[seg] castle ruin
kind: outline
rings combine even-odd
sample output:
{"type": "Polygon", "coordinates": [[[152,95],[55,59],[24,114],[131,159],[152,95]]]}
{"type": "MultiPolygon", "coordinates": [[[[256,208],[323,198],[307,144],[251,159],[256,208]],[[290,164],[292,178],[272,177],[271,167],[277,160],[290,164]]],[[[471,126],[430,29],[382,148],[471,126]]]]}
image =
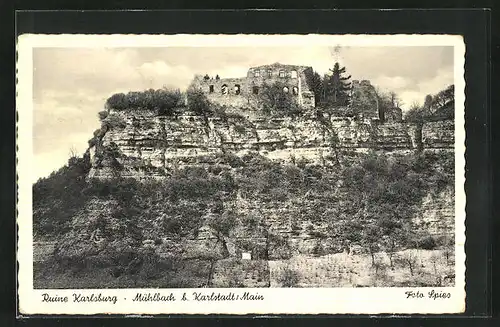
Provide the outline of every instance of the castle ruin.
{"type": "MultiPolygon", "coordinates": [[[[214,76],[204,75],[195,75],[191,85],[204,93],[210,102],[224,106],[251,108],[259,108],[262,91],[265,85],[271,85],[278,82],[282,84],[283,92],[292,94],[298,105],[305,109],[315,109],[315,95],[309,82],[311,77],[314,72],[311,66],[289,65],[274,62],[274,64],[252,67],[248,69],[246,77],[234,78],[220,78],[219,75],[214,76]]],[[[369,80],[352,80],[351,103],[348,107],[336,108],[339,116],[348,115],[354,107],[358,115],[371,120],[402,122],[402,110],[398,108],[383,108],[379,104],[377,92],[369,80]]]]}
{"type": "Polygon", "coordinates": [[[295,97],[298,104],[304,108],[315,108],[315,96],[307,82],[307,74],[313,74],[312,67],[307,66],[289,65],[275,63],[270,65],[264,65],[250,68],[247,72],[247,76],[239,78],[219,78],[219,76],[211,77],[207,75],[196,75],[192,83],[193,86],[202,90],[211,102],[222,105],[228,105],[245,107],[250,106],[254,107],[258,105],[259,95],[264,85],[270,85],[280,81],[284,85],[283,92],[290,93],[295,97]]]}

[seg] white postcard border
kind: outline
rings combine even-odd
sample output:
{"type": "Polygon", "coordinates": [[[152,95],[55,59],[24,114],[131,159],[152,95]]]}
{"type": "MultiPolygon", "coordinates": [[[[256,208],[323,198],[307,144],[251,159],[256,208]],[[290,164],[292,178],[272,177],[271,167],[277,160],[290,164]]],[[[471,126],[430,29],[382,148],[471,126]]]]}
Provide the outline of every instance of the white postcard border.
{"type": "Polygon", "coordinates": [[[381,313],[398,314],[419,313],[434,314],[463,312],[465,308],[465,189],[465,123],[464,119],[465,93],[464,67],[465,55],[465,45],[462,36],[442,35],[141,35],[32,35],[21,35],[18,40],[17,87],[17,120],[18,234],[18,288],[19,312],[26,315],[35,314],[232,314],[374,314],[381,313]],[[373,46],[442,46],[454,46],[455,111],[455,206],[456,278],[454,287],[438,288],[298,288],[294,289],[276,288],[241,289],[125,289],[75,290],[39,290],[33,288],[32,186],[33,142],[33,60],[32,56],[33,48],[42,47],[155,47],[178,46],[212,47],[217,46],[290,46],[304,44],[314,45],[373,46]],[[164,302],[132,302],[137,293],[149,293],[160,293],[166,297],[172,293],[176,300],[164,302]],[[195,301],[193,292],[206,294],[217,293],[238,296],[239,300],[213,301],[195,301]],[[73,302],[73,294],[96,295],[116,297],[116,302],[73,302]],[[43,293],[61,297],[68,296],[68,302],[42,303],[43,293]],[[431,299],[427,294],[431,292],[451,294],[449,299],[431,299]],[[262,300],[241,300],[245,293],[262,296],[262,300]],[[407,290],[424,294],[422,298],[407,298],[407,290]],[[181,299],[185,293],[188,302],[181,299]]]}

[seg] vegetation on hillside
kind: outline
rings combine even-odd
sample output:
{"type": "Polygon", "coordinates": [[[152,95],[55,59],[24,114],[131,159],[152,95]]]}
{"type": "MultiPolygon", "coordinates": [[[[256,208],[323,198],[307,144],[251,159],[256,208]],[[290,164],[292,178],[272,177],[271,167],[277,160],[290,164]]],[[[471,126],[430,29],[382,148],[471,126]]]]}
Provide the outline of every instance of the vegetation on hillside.
{"type": "Polygon", "coordinates": [[[292,90],[288,89],[287,83],[279,81],[272,84],[265,84],[262,86],[262,90],[260,94],[262,106],[262,110],[264,114],[269,115],[282,117],[286,116],[293,117],[302,115],[302,110],[296,100],[292,90]]]}
{"type": "Polygon", "coordinates": [[[326,108],[346,107],[351,102],[350,95],[352,86],[350,81],[351,76],[346,74],[346,67],[341,67],[339,63],[335,61],[333,68],[329,69],[329,72],[322,77],[321,75],[313,71],[306,74],[307,82],[315,96],[315,103],[317,107],[326,108]]]}
{"type": "Polygon", "coordinates": [[[33,226],[34,238],[38,240],[51,239],[64,233],[69,231],[70,227],[69,223],[77,213],[87,202],[88,198],[82,191],[89,185],[85,179],[90,169],[89,155],[85,155],[81,158],[74,156],[69,159],[68,164],[64,166],[46,178],[40,178],[33,186],[33,226]]]}
{"type": "Polygon", "coordinates": [[[183,105],[182,93],[177,89],[164,88],[160,89],[149,89],[142,92],[133,91],[126,94],[122,93],[118,93],[114,94],[108,98],[105,105],[107,109],[112,109],[121,111],[124,110],[157,110],[158,114],[163,115],[171,115],[174,113],[174,109],[183,105]]]}
{"type": "Polygon", "coordinates": [[[351,75],[346,75],[346,68],[340,66],[337,61],[334,65],[333,69],[330,69],[330,74],[325,75],[323,79],[323,94],[322,101],[327,103],[334,107],[345,106],[349,105],[350,99],[350,95],[351,85],[350,81],[351,75]]]}
{"type": "Polygon", "coordinates": [[[405,114],[405,120],[414,123],[421,124],[427,121],[432,121],[454,119],[454,115],[455,107],[454,102],[455,98],[454,91],[454,85],[451,85],[433,95],[426,95],[423,106],[417,103],[413,103],[410,108],[405,114]]]}
{"type": "MultiPolygon", "coordinates": [[[[56,241],[56,251],[49,261],[35,264],[35,282],[42,286],[51,279],[57,280],[55,287],[75,287],[74,281],[80,279],[89,282],[82,287],[104,287],[102,282],[111,287],[189,287],[216,286],[217,277],[226,280],[223,285],[241,285],[241,280],[223,275],[235,265],[231,253],[232,246],[251,252],[255,259],[265,262],[273,259],[286,260],[293,256],[288,236],[276,231],[277,224],[295,237],[306,235],[317,242],[312,251],[315,256],[332,255],[361,248],[377,275],[382,269],[379,253],[385,253],[389,268],[406,267],[412,277],[417,269],[415,257],[407,249],[440,250],[449,260],[453,238],[430,235],[426,227],[414,224],[423,199],[453,189],[454,155],[446,152],[430,153],[419,151],[405,155],[390,155],[374,151],[364,154],[351,153],[342,150],[330,120],[320,115],[319,122],[329,136],[330,148],[321,165],[310,164],[307,160],[293,158],[290,164],[277,163],[254,152],[241,158],[226,151],[207,161],[194,157],[188,165],[172,166],[164,180],[148,179],[141,181],[121,177],[120,152],[115,142],[96,153],[94,165],[110,167],[114,173],[111,179],[86,179],[90,168],[89,155],[70,158],[67,165],[33,184],[33,229],[35,241],[56,241]],[[192,243],[202,233],[208,234],[214,241],[204,249],[192,243]],[[234,235],[247,235],[240,239],[234,235]]],[[[97,144],[108,130],[126,128],[126,122],[122,115],[109,110],[152,110],[163,116],[173,116],[185,112],[205,117],[215,116],[248,124],[252,124],[238,113],[232,113],[225,107],[211,104],[202,90],[190,87],[184,95],[178,90],[165,89],[113,94],[106,102],[107,110],[97,113],[102,124],[88,144],[97,144]]],[[[325,109],[345,106],[348,102],[349,76],[345,76],[345,68],[337,64],[323,80],[316,72],[309,76],[319,104],[325,109]]],[[[452,85],[434,95],[428,95],[423,106],[414,105],[406,114],[405,119],[421,127],[427,121],[453,118],[454,90],[452,85]]],[[[297,117],[304,113],[293,99],[291,90],[285,91],[285,84],[280,82],[262,87],[261,94],[264,115],[279,117],[297,117]]],[[[291,268],[276,278],[284,287],[294,287],[300,283],[302,277],[291,268]]],[[[379,105],[387,109],[399,107],[397,94],[378,92],[379,105]]],[[[253,268],[265,274],[270,272],[259,263],[253,268]]],[[[235,131],[244,127],[234,124],[235,131]]]]}
{"type": "Polygon", "coordinates": [[[168,280],[162,279],[160,287],[191,286],[211,282],[217,262],[228,259],[228,243],[236,231],[244,229],[253,234],[256,240],[240,244],[267,261],[270,255],[290,256],[287,240],[269,230],[270,222],[269,210],[273,208],[287,208],[279,218],[285,225],[298,226],[308,222],[311,226],[326,224],[327,230],[317,231],[312,227],[309,233],[318,239],[330,238],[332,243],[326,248],[317,248],[318,254],[336,253],[357,244],[370,254],[375,265],[375,253],[379,251],[394,253],[406,248],[432,248],[445,245],[443,240],[433,238],[424,230],[413,225],[412,221],[424,196],[453,186],[453,155],[422,153],[390,158],[373,153],[351,157],[345,154],[340,166],[316,166],[297,160],[296,164],[283,165],[256,154],[240,158],[228,153],[217,158],[218,164],[180,167],[173,170],[170,177],[160,180],[139,181],[119,177],[109,180],[84,180],[88,169],[88,160],[73,158],[68,165],[48,178],[39,180],[33,187],[35,240],[53,239],[58,241],[53,261],[36,268],[40,278],[48,274],[47,270],[58,271],[72,278],[98,270],[130,286],[154,280],[161,274],[170,276],[168,280]],[[207,228],[218,240],[215,246],[199,253],[190,249],[186,240],[195,237],[201,228],[207,228]],[[168,258],[161,258],[148,246],[148,242],[165,247],[168,258]],[[242,210],[235,201],[251,202],[259,209],[248,211],[242,210]]]}

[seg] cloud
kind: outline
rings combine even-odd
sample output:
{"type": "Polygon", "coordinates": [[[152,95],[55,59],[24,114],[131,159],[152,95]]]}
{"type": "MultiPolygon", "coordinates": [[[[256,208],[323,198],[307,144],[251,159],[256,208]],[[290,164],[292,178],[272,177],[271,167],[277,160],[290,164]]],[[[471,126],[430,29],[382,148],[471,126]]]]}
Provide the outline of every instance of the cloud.
{"type": "Polygon", "coordinates": [[[398,94],[398,95],[402,101],[401,108],[406,111],[407,110],[414,104],[422,105],[424,101],[425,95],[425,94],[419,91],[404,91],[399,93],[398,94]]]}
{"type": "Polygon", "coordinates": [[[97,117],[97,112],[103,109],[103,103],[102,98],[86,93],[90,91],[83,90],[75,90],[74,94],[64,91],[50,90],[42,92],[40,97],[34,101],[33,108],[34,154],[36,155],[47,152],[52,152],[56,149],[60,148],[68,150],[70,147],[75,146],[80,150],[87,145],[87,140],[91,138],[93,130],[99,127],[100,124],[97,117]]]}
{"type": "Polygon", "coordinates": [[[96,115],[104,106],[105,100],[114,93],[142,90],[166,86],[186,89],[194,74],[219,75],[223,77],[245,77],[249,67],[279,62],[286,64],[310,65],[321,74],[333,67],[334,61],[338,59],[353,79],[369,79],[373,84],[385,89],[396,91],[407,107],[414,101],[422,102],[426,94],[434,94],[453,82],[453,48],[446,47],[343,47],[337,56],[329,47],[290,46],[286,47],[216,47],[208,48],[180,47],[148,48],[38,48],[33,51],[34,129],[34,148],[35,160],[41,164],[35,173],[44,176],[58,168],[67,161],[69,149],[74,146],[79,152],[83,152],[93,131],[101,125],[96,115]]]}
{"type": "Polygon", "coordinates": [[[410,85],[411,81],[407,78],[400,76],[396,76],[392,77],[388,76],[380,76],[372,80],[372,84],[376,85],[382,89],[388,90],[395,91],[406,88],[410,85]]]}
{"type": "Polygon", "coordinates": [[[418,88],[423,92],[427,94],[434,94],[450,85],[454,83],[454,73],[453,69],[439,69],[434,77],[430,79],[424,80],[418,83],[418,88]]]}
{"type": "Polygon", "coordinates": [[[144,80],[147,80],[151,88],[159,88],[165,86],[167,86],[185,89],[193,78],[194,72],[187,67],[183,65],[172,66],[163,61],[158,60],[156,61],[144,63],[137,68],[137,71],[144,80]]]}
{"type": "Polygon", "coordinates": [[[428,47],[412,46],[414,47],[349,47],[341,50],[341,54],[344,63],[353,76],[357,76],[360,79],[374,79],[382,75],[390,77],[399,76],[412,79],[417,81],[433,77],[438,70],[447,67],[453,68],[453,48],[432,46],[428,47]]]}
{"type": "Polygon", "coordinates": [[[453,69],[439,69],[436,73],[436,75],[428,79],[416,83],[414,88],[404,90],[398,94],[403,101],[403,105],[402,108],[406,110],[414,103],[423,104],[425,99],[426,95],[433,95],[444,89],[448,86],[454,83],[454,74],[453,69]]]}

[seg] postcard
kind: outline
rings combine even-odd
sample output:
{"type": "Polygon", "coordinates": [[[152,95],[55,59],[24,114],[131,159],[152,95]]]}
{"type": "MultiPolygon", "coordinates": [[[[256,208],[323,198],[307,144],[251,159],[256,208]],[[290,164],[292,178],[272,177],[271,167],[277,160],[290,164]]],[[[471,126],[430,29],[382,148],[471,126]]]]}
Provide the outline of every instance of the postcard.
{"type": "Polygon", "coordinates": [[[29,35],[18,37],[17,52],[18,297],[20,314],[143,314],[354,314],[459,313],[465,311],[465,213],[464,40],[457,35],[29,35]]]}

